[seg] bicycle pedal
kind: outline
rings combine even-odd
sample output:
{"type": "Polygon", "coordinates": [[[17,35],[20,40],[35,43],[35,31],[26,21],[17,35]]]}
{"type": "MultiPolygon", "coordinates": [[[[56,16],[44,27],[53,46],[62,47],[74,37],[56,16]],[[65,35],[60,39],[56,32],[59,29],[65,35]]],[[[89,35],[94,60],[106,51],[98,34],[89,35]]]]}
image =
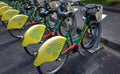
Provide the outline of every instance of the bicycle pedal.
{"type": "Polygon", "coordinates": [[[43,38],[47,39],[53,36],[49,33],[50,34],[46,34],[43,38]]]}

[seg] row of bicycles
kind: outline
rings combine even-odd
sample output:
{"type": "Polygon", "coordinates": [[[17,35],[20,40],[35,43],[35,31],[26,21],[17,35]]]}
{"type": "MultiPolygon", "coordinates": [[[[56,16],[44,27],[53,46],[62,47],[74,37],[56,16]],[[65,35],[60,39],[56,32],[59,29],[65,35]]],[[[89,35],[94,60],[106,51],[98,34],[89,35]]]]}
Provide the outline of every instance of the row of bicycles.
{"type": "Polygon", "coordinates": [[[103,6],[98,4],[84,4],[79,1],[71,1],[63,0],[65,1],[59,0],[43,0],[45,1],[39,0],[0,0],[0,19],[2,24],[8,31],[13,37],[17,38],[22,40],[22,46],[23,46],[26,53],[34,57],[34,64],[37,68],[38,72],[41,74],[52,74],[57,72],[63,66],[67,59],[69,55],[77,52],[81,53],[78,49],[80,43],[82,47],[86,51],[90,53],[89,51],[95,44],[99,35],[99,26],[102,20],[102,19],[106,16],[102,17],[103,11],[103,6]],[[75,7],[82,7],[80,10],[83,16],[82,18],[83,18],[84,23],[80,33],[77,32],[77,25],[76,16],[75,18],[76,13],[79,9],[75,7]]]}

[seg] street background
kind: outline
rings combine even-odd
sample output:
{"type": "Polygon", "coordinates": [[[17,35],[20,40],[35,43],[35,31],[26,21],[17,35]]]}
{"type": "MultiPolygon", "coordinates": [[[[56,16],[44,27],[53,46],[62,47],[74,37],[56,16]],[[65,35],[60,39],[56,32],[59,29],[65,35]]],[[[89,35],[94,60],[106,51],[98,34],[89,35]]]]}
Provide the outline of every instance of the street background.
{"type": "MultiPolygon", "coordinates": [[[[102,38],[101,45],[104,47],[96,53],[92,54],[86,54],[82,56],[77,53],[69,56],[69,58],[65,64],[61,69],[61,70],[56,73],[57,74],[120,74],[120,52],[119,54],[120,46],[120,32],[119,34],[120,28],[120,13],[119,11],[115,11],[109,10],[109,6],[108,8],[106,7],[104,11],[105,14],[107,14],[107,16],[102,22],[102,38]]],[[[1,23],[0,26],[0,63],[0,74],[38,74],[38,72],[36,68],[33,64],[33,58],[27,54],[26,53],[21,45],[21,40],[19,40],[15,38],[12,37],[2,25],[1,23]]],[[[80,28],[82,24],[82,18],[81,20],[82,14],[81,16],[80,12],[79,10],[76,16],[78,20],[77,19],[77,24],[78,28],[80,28]]],[[[80,46],[79,49],[81,49],[80,46]]]]}

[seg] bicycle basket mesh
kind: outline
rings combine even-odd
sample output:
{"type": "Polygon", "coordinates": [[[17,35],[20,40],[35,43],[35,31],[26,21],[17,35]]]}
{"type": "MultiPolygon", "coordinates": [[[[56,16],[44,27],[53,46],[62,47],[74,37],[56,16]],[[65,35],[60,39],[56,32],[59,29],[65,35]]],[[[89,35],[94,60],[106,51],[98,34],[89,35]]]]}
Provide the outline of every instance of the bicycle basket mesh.
{"type": "Polygon", "coordinates": [[[103,6],[98,4],[88,4],[86,5],[87,6],[82,8],[81,12],[82,12],[83,16],[86,16],[86,10],[88,15],[90,15],[90,16],[95,16],[95,17],[97,21],[100,21],[103,12],[103,6]],[[88,8],[93,8],[93,9],[90,9],[88,10],[88,8]],[[96,6],[96,8],[93,8],[94,7],[96,6]],[[88,10],[88,11],[87,10],[88,10]]]}

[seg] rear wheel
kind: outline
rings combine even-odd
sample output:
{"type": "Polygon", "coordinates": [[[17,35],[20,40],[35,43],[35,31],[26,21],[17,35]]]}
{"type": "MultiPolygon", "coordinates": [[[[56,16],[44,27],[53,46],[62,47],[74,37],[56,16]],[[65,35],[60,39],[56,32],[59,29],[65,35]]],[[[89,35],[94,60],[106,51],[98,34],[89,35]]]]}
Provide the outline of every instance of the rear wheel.
{"type": "Polygon", "coordinates": [[[81,44],[82,48],[86,49],[87,51],[91,48],[92,48],[95,43],[96,43],[98,35],[99,35],[98,24],[95,23],[95,24],[90,25],[86,31],[83,37],[81,44]]]}

